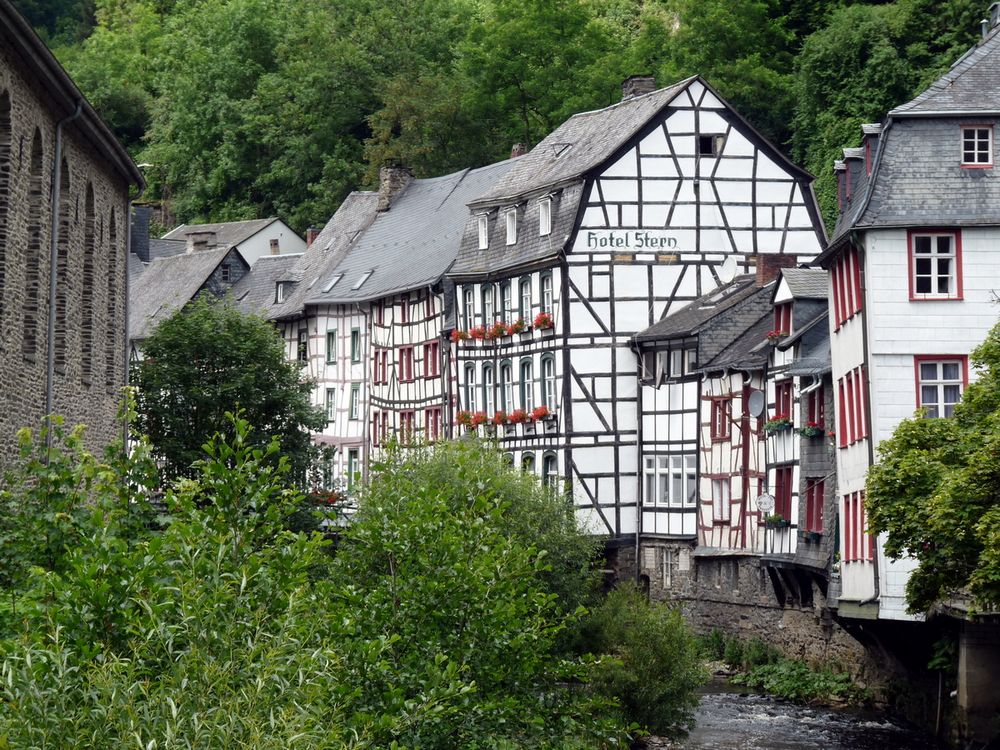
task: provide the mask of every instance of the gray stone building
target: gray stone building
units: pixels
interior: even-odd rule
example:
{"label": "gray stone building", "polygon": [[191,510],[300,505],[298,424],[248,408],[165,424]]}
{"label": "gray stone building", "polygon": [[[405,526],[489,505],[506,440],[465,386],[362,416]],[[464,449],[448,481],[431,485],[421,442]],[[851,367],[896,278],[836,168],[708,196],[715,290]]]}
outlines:
{"label": "gray stone building", "polygon": [[86,423],[89,447],[96,449],[117,436],[116,412],[125,378],[126,355],[125,336],[129,189],[143,184],[142,176],[131,158],[40,39],[7,0],[0,0],[0,385],[0,464],[5,463],[15,447],[15,431],[24,426],[38,427],[47,413],[63,414],[68,424]]}

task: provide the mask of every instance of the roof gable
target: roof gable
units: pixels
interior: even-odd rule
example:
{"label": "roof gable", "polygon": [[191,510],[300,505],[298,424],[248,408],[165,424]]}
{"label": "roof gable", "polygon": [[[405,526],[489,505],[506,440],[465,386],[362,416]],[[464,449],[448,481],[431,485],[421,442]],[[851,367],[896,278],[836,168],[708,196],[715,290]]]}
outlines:
{"label": "roof gable", "polygon": [[229,247],[240,244],[280,219],[273,217],[268,218],[244,221],[198,224],[182,224],[161,237],[162,240],[184,240],[189,233],[196,232],[213,232],[216,236],[217,245]]}

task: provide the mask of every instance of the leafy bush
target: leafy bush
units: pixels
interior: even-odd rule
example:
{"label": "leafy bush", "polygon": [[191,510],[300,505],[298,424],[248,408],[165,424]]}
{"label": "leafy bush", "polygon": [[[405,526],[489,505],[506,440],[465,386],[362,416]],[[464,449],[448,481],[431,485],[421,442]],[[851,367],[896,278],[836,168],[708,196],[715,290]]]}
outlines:
{"label": "leafy bush", "polygon": [[759,688],[779,697],[799,703],[815,702],[843,701],[858,703],[868,700],[870,696],[867,691],[854,685],[849,674],[836,671],[828,667],[815,668],[801,661],[781,658],[775,661],[754,667],[747,673],[735,676],[732,681],[737,684]]}
{"label": "leafy bush", "polygon": [[696,689],[707,677],[701,662],[697,640],[689,631],[679,610],[664,604],[650,603],[642,593],[632,587],[614,590],[593,613],[587,631],[588,639],[597,653],[608,655],[600,659],[595,683],[599,689],[619,700],[627,718],[651,733],[662,735],[677,735],[692,723],[697,700]]}

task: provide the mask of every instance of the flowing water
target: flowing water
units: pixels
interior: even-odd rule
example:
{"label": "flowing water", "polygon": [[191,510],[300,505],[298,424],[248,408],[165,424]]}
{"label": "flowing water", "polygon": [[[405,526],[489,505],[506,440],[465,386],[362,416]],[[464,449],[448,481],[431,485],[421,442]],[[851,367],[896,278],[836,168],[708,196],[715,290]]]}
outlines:
{"label": "flowing water", "polygon": [[696,714],[696,726],[688,737],[677,746],[685,750],[938,750],[943,746],[924,733],[880,716],[853,711],[799,706],[762,695],[734,692],[740,689],[722,682],[715,682],[705,690]]}

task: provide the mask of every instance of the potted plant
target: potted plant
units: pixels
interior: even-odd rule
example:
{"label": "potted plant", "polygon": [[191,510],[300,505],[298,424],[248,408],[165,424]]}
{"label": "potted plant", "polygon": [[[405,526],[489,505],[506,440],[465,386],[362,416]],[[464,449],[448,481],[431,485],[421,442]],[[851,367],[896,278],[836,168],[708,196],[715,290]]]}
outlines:
{"label": "potted plant", "polygon": [[795,431],[803,437],[811,438],[823,435],[824,433],[824,428],[815,421],[807,421],[804,427],[796,428]]}
{"label": "potted plant", "polygon": [[470,422],[472,429],[476,429],[481,425],[487,424],[488,420],[487,415],[483,412],[477,412],[471,415]]}
{"label": "potted plant", "polygon": [[487,340],[488,334],[486,328],[483,326],[477,326],[470,329],[468,334],[473,340],[482,341]]}
{"label": "potted plant", "polygon": [[771,529],[790,528],[791,522],[787,520],[779,513],[776,513],[765,516],[765,527]]}
{"label": "potted plant", "polygon": [[547,405],[540,405],[532,410],[531,417],[533,421],[539,421],[547,419],[553,416]]}
{"label": "potted plant", "polygon": [[511,323],[507,324],[506,329],[507,335],[521,334],[527,332],[527,326],[523,318],[520,317]]}
{"label": "potted plant", "polygon": [[527,422],[531,417],[522,409],[517,409],[508,414],[508,419],[511,424],[521,424]]}
{"label": "potted plant", "polygon": [[508,335],[507,330],[507,325],[500,321],[496,321],[488,328],[487,332],[490,338],[496,339]]}
{"label": "potted plant", "polygon": [[804,535],[805,540],[808,542],[817,543],[821,541],[822,537],[822,533],[817,531],[807,531]]}
{"label": "potted plant", "polygon": [[460,410],[456,416],[456,422],[460,425],[466,427],[466,429],[471,431],[473,429],[472,422],[472,418],[473,416],[471,412],[467,410]]}
{"label": "potted plant", "polygon": [[788,331],[780,330],[776,329],[774,330],[770,330],[766,335],[768,342],[772,344],[776,344],[780,339],[788,337],[789,333]]}
{"label": "potted plant", "polygon": [[533,322],[533,327],[538,330],[548,330],[554,328],[554,321],[550,313],[544,312],[540,312],[535,318]]}
{"label": "potted plant", "polygon": [[764,431],[768,434],[774,434],[791,428],[792,424],[789,415],[781,413],[776,413],[772,418],[765,422],[763,426]]}
{"label": "potted plant", "polygon": [[450,338],[453,343],[458,343],[469,339],[469,334],[464,331],[456,329],[452,331]]}

